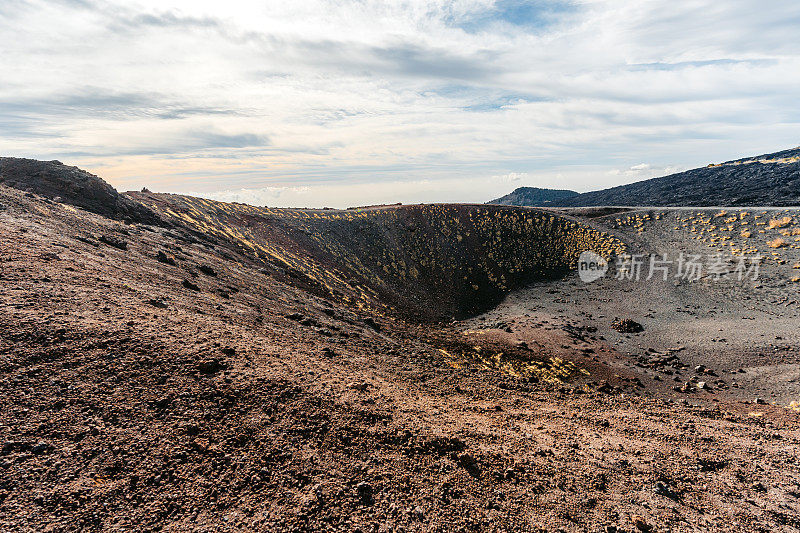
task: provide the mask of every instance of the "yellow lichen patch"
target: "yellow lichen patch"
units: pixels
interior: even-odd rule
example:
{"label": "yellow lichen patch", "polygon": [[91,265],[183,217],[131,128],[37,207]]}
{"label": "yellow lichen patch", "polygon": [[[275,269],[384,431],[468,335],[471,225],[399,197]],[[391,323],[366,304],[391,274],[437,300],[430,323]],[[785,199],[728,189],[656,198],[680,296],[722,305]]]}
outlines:
{"label": "yellow lichen patch", "polygon": [[444,357],[446,362],[451,368],[458,369],[462,368],[461,364],[457,361],[456,357],[451,354],[443,349],[439,349],[439,351]]}
{"label": "yellow lichen patch", "polygon": [[783,247],[787,244],[785,240],[781,238],[777,238],[775,239],[767,242],[767,245],[771,248],[779,248]]}
{"label": "yellow lichen patch", "polygon": [[774,219],[770,220],[768,224],[768,228],[771,229],[782,228],[792,223],[792,217],[789,216],[785,216],[779,219]]}
{"label": "yellow lichen patch", "polygon": [[516,377],[529,378],[534,375],[541,382],[557,384],[568,381],[580,375],[588,375],[589,373],[572,362],[553,357],[546,361],[536,361],[528,362],[519,360],[498,352],[490,357],[481,357],[480,360],[485,366]]}
{"label": "yellow lichen patch", "polygon": [[[466,363],[475,365],[486,370],[493,370],[516,377],[528,378],[535,377],[538,381],[556,384],[565,382],[582,375],[589,375],[588,371],[579,367],[575,363],[554,357],[544,360],[532,360],[518,357],[500,352],[492,352],[479,346],[473,346],[472,351],[468,351],[460,356],[455,356],[445,350],[439,349],[450,366]],[[485,332],[479,331],[465,331],[464,334],[479,334]]]}

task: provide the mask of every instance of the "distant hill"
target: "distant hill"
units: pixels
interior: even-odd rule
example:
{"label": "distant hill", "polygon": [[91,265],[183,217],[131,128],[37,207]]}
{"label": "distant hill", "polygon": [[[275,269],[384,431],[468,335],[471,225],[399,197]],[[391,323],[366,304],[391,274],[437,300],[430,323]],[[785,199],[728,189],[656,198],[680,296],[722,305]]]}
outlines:
{"label": "distant hill", "polygon": [[580,195],[580,193],[569,190],[561,190],[530,187],[520,187],[509,194],[489,203],[503,205],[536,206],[541,206],[554,205]]}
{"label": "distant hill", "polygon": [[[577,207],[601,206],[800,206],[800,147],[780,152],[716,164],[675,174],[602,190],[564,196],[562,191],[523,187],[488,203],[507,205]],[[549,198],[547,192],[556,193]],[[535,190],[535,195],[527,192]]]}

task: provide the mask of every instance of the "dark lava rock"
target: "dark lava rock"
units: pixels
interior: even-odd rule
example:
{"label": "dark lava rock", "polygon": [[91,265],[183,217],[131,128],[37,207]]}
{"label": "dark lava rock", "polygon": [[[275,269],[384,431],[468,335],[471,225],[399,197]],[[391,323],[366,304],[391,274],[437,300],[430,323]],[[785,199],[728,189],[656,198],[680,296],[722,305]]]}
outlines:
{"label": "dark lava rock", "polygon": [[147,301],[148,304],[155,307],[160,308],[167,308],[168,306],[166,302],[163,299],[160,298],[156,299],[151,299]]}
{"label": "dark lava rock", "polygon": [[121,250],[127,250],[128,242],[111,235],[103,235],[98,239],[102,242],[108,245]]}
{"label": "dark lava rock", "polygon": [[31,447],[31,452],[34,454],[41,454],[45,452],[50,448],[49,444],[48,444],[44,442],[38,442]]}
{"label": "dark lava rock", "polygon": [[324,357],[332,358],[336,356],[337,355],[335,351],[329,347],[326,347],[322,349],[322,353]]}
{"label": "dark lava rock", "polygon": [[374,502],[373,492],[373,488],[368,482],[362,482],[357,485],[356,489],[359,499],[363,505],[372,505]]}
{"label": "dark lava rock", "polygon": [[99,243],[87,237],[80,236],[76,236],[75,239],[86,244],[90,245],[94,247],[98,247]]}
{"label": "dark lava rock", "polygon": [[611,325],[611,328],[621,333],[636,333],[640,332],[644,329],[642,325],[636,322],[631,319],[623,319],[615,318]]}
{"label": "dark lava rock", "polygon": [[182,283],[183,287],[193,291],[198,291],[199,293],[200,289],[199,286],[185,279]]}
{"label": "dark lava rock", "polygon": [[216,277],[217,275],[216,271],[210,266],[206,265],[200,265],[199,267],[198,265],[198,270],[204,274],[212,277]]}
{"label": "dark lava rock", "polygon": [[175,266],[177,261],[171,256],[162,251],[159,251],[156,258],[160,262],[168,265]]}
{"label": "dark lava rock", "polygon": [[203,374],[213,374],[226,369],[227,365],[219,359],[214,358],[209,360],[201,361],[198,366],[198,370]]}
{"label": "dark lava rock", "polygon": [[676,500],[678,499],[678,495],[668,486],[664,482],[658,481],[653,489],[655,494],[659,495],[664,496],[671,499]]}
{"label": "dark lava rock", "polygon": [[646,522],[646,520],[642,517],[637,515],[633,515],[631,519],[636,529],[644,533],[647,533],[653,530],[653,526]]}
{"label": "dark lava rock", "polygon": [[30,159],[3,157],[0,160],[0,183],[20,190],[29,191],[48,198],[60,197],[61,202],[83,208],[91,212],[115,219],[127,220],[147,224],[163,225],[163,221],[158,215],[142,204],[124,195],[119,194],[114,188],[100,178],[76,167],[67,166],[58,161],[41,161]]}

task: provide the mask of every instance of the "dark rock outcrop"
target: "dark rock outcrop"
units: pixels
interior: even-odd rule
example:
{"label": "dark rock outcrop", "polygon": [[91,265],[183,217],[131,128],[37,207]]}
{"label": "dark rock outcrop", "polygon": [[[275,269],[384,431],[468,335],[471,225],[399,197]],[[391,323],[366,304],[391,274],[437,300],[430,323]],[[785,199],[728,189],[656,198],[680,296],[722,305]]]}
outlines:
{"label": "dark rock outcrop", "polygon": [[160,217],[143,205],[118,192],[110,185],[98,177],[77,167],[68,166],[58,161],[41,161],[30,159],[3,157],[0,160],[0,184],[33,193],[68,204],[76,206],[97,214],[110,218],[148,224],[162,224]]}

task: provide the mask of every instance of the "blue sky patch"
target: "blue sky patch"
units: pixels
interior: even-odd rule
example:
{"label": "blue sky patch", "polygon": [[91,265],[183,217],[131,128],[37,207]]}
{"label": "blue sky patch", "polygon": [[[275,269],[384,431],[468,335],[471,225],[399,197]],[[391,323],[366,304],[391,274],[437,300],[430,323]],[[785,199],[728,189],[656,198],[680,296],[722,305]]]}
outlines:
{"label": "blue sky patch", "polygon": [[528,1],[522,0],[497,0],[491,9],[474,13],[473,15],[463,20],[455,21],[453,25],[460,28],[469,33],[477,33],[499,24],[506,24],[535,31],[545,29],[558,21],[560,16],[576,10],[576,6],[566,2],[557,0],[553,1],[541,0]]}

